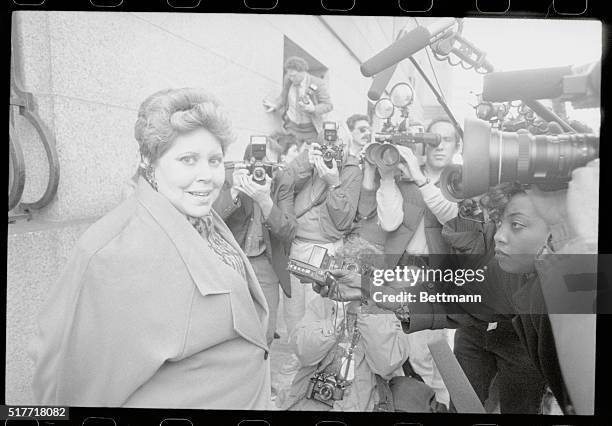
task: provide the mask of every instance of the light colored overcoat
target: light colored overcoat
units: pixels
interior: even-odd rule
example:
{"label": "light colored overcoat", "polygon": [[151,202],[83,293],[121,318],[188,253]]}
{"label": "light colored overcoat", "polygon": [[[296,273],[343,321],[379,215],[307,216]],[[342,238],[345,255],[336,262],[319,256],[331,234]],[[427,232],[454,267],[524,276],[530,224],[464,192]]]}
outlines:
{"label": "light colored overcoat", "polygon": [[141,178],[135,194],[89,228],[80,239],[61,279],[52,288],[39,319],[39,330],[31,348],[36,363],[33,386],[36,402],[40,404],[79,406],[109,406],[211,409],[268,409],[270,405],[270,362],[265,337],[268,315],[265,298],[249,263],[226,226],[213,210],[214,227],[242,255],[248,278],[247,282],[233,269],[221,261],[183,215]]}

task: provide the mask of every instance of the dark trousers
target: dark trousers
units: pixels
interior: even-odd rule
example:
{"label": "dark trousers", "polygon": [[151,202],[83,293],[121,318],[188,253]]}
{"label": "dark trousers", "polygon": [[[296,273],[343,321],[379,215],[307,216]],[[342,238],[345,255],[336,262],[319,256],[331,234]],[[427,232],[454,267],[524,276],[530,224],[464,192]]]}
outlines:
{"label": "dark trousers", "polygon": [[539,413],[546,382],[536,369],[514,330],[510,321],[499,321],[496,328],[487,332],[487,325],[464,327],[457,329],[455,336],[454,352],[457,359],[482,403],[488,398],[490,385],[496,375],[500,401],[500,411],[504,414],[514,413],[519,414],[535,414]]}

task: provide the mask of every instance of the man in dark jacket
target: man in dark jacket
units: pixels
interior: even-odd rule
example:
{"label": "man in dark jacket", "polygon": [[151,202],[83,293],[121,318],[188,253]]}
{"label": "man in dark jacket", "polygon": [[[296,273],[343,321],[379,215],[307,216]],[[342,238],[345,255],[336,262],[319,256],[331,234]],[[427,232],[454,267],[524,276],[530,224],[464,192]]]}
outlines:
{"label": "man in dark jacket", "polygon": [[246,170],[227,170],[226,181],[218,198],[213,206],[229,227],[238,243],[249,258],[263,291],[270,310],[270,318],[266,335],[268,344],[272,343],[276,330],[276,320],[279,301],[279,284],[287,297],[291,297],[290,277],[287,268],[289,250],[296,231],[297,224],[294,209],[294,182],[288,170],[277,170],[272,180],[268,175],[264,185],[254,182]]}

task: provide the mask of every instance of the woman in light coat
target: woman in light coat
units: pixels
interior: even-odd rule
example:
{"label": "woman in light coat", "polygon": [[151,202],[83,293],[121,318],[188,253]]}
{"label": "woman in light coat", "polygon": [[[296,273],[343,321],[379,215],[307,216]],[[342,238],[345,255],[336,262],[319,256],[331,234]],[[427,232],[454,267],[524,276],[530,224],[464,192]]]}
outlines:
{"label": "woman in light coat", "polygon": [[140,107],[135,132],[142,158],[141,175],[133,195],[89,228],[80,239],[62,277],[52,289],[39,319],[39,330],[32,347],[35,363],[33,389],[37,403],[49,405],[210,409],[268,409],[270,402],[270,364],[265,337],[268,315],[265,299],[250,264],[224,223],[211,208],[225,179],[223,156],[233,138],[230,125],[215,98],[201,89],[162,90],[149,97]]}

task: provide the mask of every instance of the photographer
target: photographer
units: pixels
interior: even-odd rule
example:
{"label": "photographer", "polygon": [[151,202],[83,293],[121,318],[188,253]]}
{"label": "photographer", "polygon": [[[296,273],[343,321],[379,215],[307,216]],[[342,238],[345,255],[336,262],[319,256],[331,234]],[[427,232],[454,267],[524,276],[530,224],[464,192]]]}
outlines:
{"label": "photographer", "polygon": [[304,149],[307,146],[304,144],[300,147],[297,139],[294,134],[289,134],[278,132],[274,134],[273,133],[272,138],[276,140],[280,148],[280,155],[279,159],[280,163],[286,166],[292,162]]}
{"label": "photographer", "polygon": [[[358,158],[354,155],[360,151],[351,143],[341,155],[346,159],[340,163],[334,158],[326,162],[317,143],[312,143],[308,150],[300,154],[289,166],[288,170],[295,180],[295,209],[297,224],[296,236],[291,247],[291,257],[300,260],[308,260],[314,246],[318,245],[327,249],[332,256],[342,247],[344,235],[349,232],[356,212],[362,175]],[[307,304],[315,295],[310,286],[300,282],[296,277],[291,276],[291,299],[285,299],[285,317],[289,333],[293,330],[304,314]],[[337,142],[327,142],[332,148]]]}
{"label": "photographer", "polygon": [[[281,408],[290,410],[345,411],[367,411],[391,410],[416,412],[429,410],[436,407],[433,391],[424,385],[412,387],[410,399],[397,405],[387,399],[390,393],[396,398],[387,381],[396,376],[405,376],[401,368],[408,356],[408,336],[402,332],[399,321],[392,315],[386,315],[374,306],[362,305],[357,301],[344,303],[318,297],[311,301],[304,317],[299,323],[291,337],[291,342],[300,361],[301,367],[288,391],[283,396]],[[351,238],[346,241],[341,254],[344,260],[352,263],[384,266],[382,262],[382,252],[365,240],[358,238]],[[334,391],[328,394],[322,388],[333,386]],[[348,350],[352,355],[352,362],[346,362]]]}
{"label": "photographer", "polygon": [[283,122],[283,128],[297,137],[300,148],[304,141],[315,140],[322,132],[322,124],[326,113],[332,111],[333,107],[326,85],[324,81],[308,73],[308,63],[302,58],[295,56],[287,59],[284,65],[285,73],[282,92],[276,100],[272,102],[264,100],[264,106],[268,112],[280,111]]}
{"label": "photographer", "polygon": [[[246,169],[228,170],[226,172],[226,181],[217,200],[214,204],[214,208],[226,223],[240,246],[247,255],[262,288],[269,308],[270,314],[266,337],[268,345],[272,343],[276,330],[276,322],[279,299],[279,284],[287,297],[291,297],[291,287],[289,274],[286,268],[290,244],[294,237],[297,226],[294,209],[293,180],[285,170],[277,170],[272,179],[266,173],[264,185],[254,182]],[[272,144],[269,138],[266,153],[266,160],[276,160],[278,153],[269,149]],[[250,150],[248,146],[245,155],[245,161],[252,160],[248,157]]]}
{"label": "photographer", "polygon": [[[442,225],[456,216],[458,211],[456,204],[445,199],[437,185],[442,171],[452,160],[458,149],[459,138],[452,123],[445,119],[436,119],[429,124],[427,132],[440,134],[441,141],[437,147],[427,146],[425,164],[421,167],[416,156],[410,148],[396,146],[406,165],[400,164],[401,171],[411,180],[400,179],[396,182],[393,171],[381,171],[380,185],[376,193],[376,208],[381,230],[388,232],[385,243],[385,252],[389,267],[402,266],[428,266],[424,256],[432,254],[444,254],[449,252],[448,246],[441,236]],[[448,403],[448,394],[427,347],[427,343],[442,338],[446,338],[446,330],[427,331],[411,335],[411,347],[415,351],[410,357],[412,366],[438,394],[438,398],[441,402]]]}
{"label": "photographer", "polygon": [[[357,212],[354,225],[351,233],[364,239],[375,246],[379,250],[384,251],[384,247],[386,234],[381,227],[377,216],[376,193],[380,183],[380,176],[375,165],[368,161],[363,161],[362,164],[363,177],[360,192]],[[361,147],[361,156],[372,140],[372,131],[368,121],[348,122],[347,123],[353,140],[356,140],[355,146]],[[367,122],[369,126],[364,125]]]}

